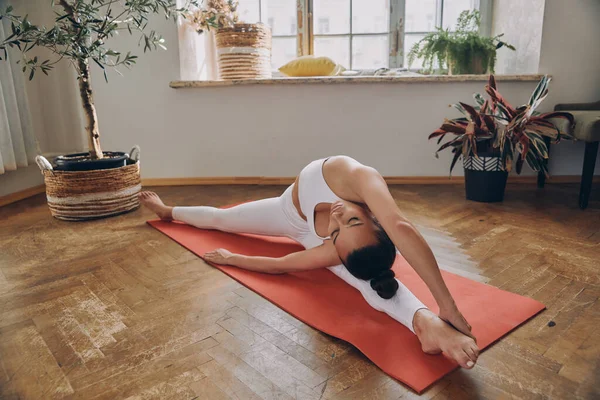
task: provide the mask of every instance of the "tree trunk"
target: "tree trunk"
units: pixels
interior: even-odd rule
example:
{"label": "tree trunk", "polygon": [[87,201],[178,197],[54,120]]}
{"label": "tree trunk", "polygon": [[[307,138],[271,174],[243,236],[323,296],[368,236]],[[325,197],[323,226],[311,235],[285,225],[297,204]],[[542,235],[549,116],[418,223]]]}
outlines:
{"label": "tree trunk", "polygon": [[93,100],[93,96],[90,79],[90,73],[89,64],[87,60],[83,61],[79,61],[79,66],[78,64],[80,74],[79,79],[79,83],[80,93],[87,123],[86,130],[88,134],[89,150],[92,159],[99,159],[103,158],[103,154],[100,143],[100,139],[98,121],[97,115]]}

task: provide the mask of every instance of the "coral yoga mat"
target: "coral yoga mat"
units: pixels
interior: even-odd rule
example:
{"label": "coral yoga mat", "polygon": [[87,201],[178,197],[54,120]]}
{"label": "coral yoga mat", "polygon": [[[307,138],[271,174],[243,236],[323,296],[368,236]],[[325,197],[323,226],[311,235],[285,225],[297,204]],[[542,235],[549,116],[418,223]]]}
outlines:
{"label": "coral yoga mat", "polygon": [[[404,383],[419,393],[458,367],[456,363],[442,355],[427,355],[422,352],[418,339],[411,331],[385,314],[370,307],[359,292],[326,269],[279,275],[261,274],[232,267],[215,265],[220,270],[303,322],[327,334],[349,342],[386,373]],[[480,348],[484,349],[545,308],[540,302],[518,295],[447,272],[442,271],[444,278],[460,309],[471,325]],[[279,257],[303,249],[300,245],[289,239],[251,235],[239,235],[210,230],[201,230],[188,225],[174,222],[148,221],[149,224],[199,256],[217,248],[224,248],[239,254]],[[394,266],[395,275],[424,303],[435,313],[438,309],[426,286],[403,258],[399,256]]]}

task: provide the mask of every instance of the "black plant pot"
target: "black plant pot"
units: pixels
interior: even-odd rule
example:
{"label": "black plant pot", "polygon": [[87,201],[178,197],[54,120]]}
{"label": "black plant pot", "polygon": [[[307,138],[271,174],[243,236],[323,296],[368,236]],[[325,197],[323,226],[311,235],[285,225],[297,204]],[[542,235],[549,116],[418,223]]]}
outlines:
{"label": "black plant pot", "polygon": [[499,157],[480,154],[478,158],[472,156],[464,157],[463,162],[465,178],[466,199],[479,202],[499,202],[503,201],[508,174],[509,173],[503,170],[501,161]]}
{"label": "black plant pot", "polygon": [[103,152],[105,158],[99,159],[90,159],[90,153],[78,153],[59,156],[54,159],[54,169],[66,171],[85,171],[117,168],[125,166],[129,157],[128,153],[118,152]]}

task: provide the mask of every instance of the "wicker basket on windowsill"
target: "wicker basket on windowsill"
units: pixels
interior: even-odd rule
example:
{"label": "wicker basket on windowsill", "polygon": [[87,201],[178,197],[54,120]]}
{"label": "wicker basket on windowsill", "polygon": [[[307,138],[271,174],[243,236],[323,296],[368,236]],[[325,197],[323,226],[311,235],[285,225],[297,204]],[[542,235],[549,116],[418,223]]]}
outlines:
{"label": "wicker basket on windowsill", "polygon": [[228,28],[220,28],[215,32],[219,75],[219,79],[224,80],[247,79],[269,79],[272,77],[271,66],[271,31],[265,24],[236,24],[232,27]]}

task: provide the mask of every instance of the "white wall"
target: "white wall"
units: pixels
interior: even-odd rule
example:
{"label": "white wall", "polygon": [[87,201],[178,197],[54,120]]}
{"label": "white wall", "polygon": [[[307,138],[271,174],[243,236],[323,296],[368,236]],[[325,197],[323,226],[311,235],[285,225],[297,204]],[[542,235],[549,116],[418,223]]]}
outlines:
{"label": "white wall", "polygon": [[[448,153],[438,160],[434,158],[435,144],[426,140],[427,134],[439,126],[443,119],[456,114],[447,105],[458,100],[469,101],[472,92],[483,91],[483,83],[248,86],[223,88],[169,89],[168,82],[179,78],[176,26],[156,18],[155,25],[170,45],[169,51],[142,55],[135,70],[125,72],[125,79],[115,75],[108,85],[97,78],[94,84],[105,148],[128,150],[134,143],[142,146],[143,177],[293,176],[310,160],[330,154],[347,154],[375,167],[386,176],[445,176],[448,172]],[[600,98],[598,79],[600,47],[590,42],[600,36],[600,4],[594,0],[573,0],[567,5],[559,0],[548,0],[546,4],[540,70],[554,76],[549,97],[541,109],[550,111],[555,103],[566,101],[590,101]],[[581,172],[583,145],[564,142],[554,148],[550,168],[554,175],[575,175]],[[514,104],[523,104],[536,84],[531,82],[500,82],[500,90]],[[134,45],[137,40],[123,36],[119,40],[119,46]]]}
{"label": "white wall", "polygon": [[[94,71],[96,97],[104,149],[128,150],[136,143],[142,146],[142,169],[144,177],[293,176],[310,160],[332,154],[347,154],[375,167],[387,176],[444,176],[448,175],[449,153],[434,159],[435,143],[426,141],[427,134],[439,126],[443,118],[457,115],[446,105],[458,101],[470,101],[472,92],[483,91],[483,83],[460,83],[252,86],[177,90],[169,88],[168,82],[179,78],[179,61],[176,26],[157,17],[153,24],[166,38],[170,50],[145,54],[139,49],[140,60],[133,70],[124,72],[125,78],[112,73],[109,84],[104,83],[99,71]],[[596,44],[600,35],[600,3],[596,0],[546,0],[539,71],[553,75],[550,94],[542,108],[549,111],[557,102],[600,100],[600,47]],[[564,142],[553,149],[550,167],[554,175],[576,175],[581,173],[583,145]],[[526,101],[535,83],[500,82],[500,90],[515,105]],[[124,49],[135,48],[138,40],[122,34],[116,45]],[[58,123],[65,123],[64,116],[54,117],[48,111],[43,120],[49,128],[56,129]],[[50,108],[57,95],[53,90],[37,100]]]}
{"label": "white wall", "polygon": [[[547,108],[559,103],[600,101],[600,0],[546,0],[539,71],[541,73],[551,74],[554,78],[551,83],[550,92],[544,104]],[[551,158],[551,173],[572,174],[581,174],[583,159],[584,143],[563,143],[553,148]],[[595,169],[595,174],[600,174],[600,156]]]}
{"label": "white wall", "polygon": [[33,165],[8,172],[0,176],[0,197],[1,197],[43,184],[43,177],[37,165]]}
{"label": "white wall", "polygon": [[500,39],[516,47],[515,51],[502,47],[497,53],[497,59],[495,70],[497,74],[516,73],[538,73],[539,63],[543,29],[543,25],[545,0],[502,0],[493,2],[492,31],[493,36],[504,34]]}
{"label": "white wall", "polygon": [[[96,84],[99,115],[110,115],[102,123],[105,148],[127,149],[136,142],[142,146],[142,170],[145,177],[256,176],[293,176],[312,159],[334,154],[346,154],[375,167],[384,175],[403,176],[444,176],[448,174],[448,153],[439,160],[434,159],[435,143],[427,141],[427,135],[440,125],[445,116],[457,114],[447,105],[458,100],[470,101],[471,93],[481,89],[483,83],[329,85],[254,86],[177,90],[168,88],[169,72],[176,76],[177,64],[168,53],[150,55],[145,61],[153,67],[148,76],[132,74],[119,85],[120,101],[108,101],[113,96],[110,85]],[[535,83],[502,83],[503,93],[510,98],[523,102]]]}

